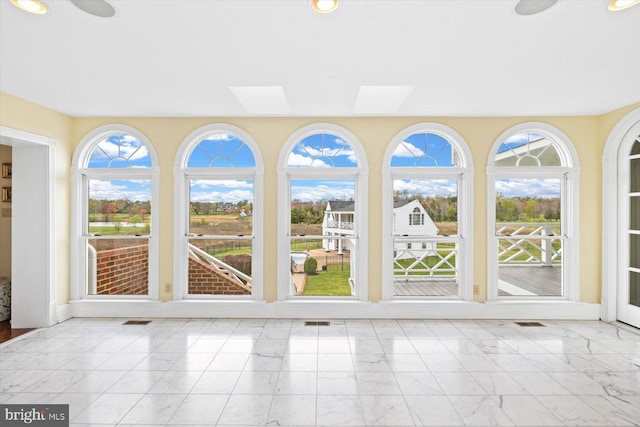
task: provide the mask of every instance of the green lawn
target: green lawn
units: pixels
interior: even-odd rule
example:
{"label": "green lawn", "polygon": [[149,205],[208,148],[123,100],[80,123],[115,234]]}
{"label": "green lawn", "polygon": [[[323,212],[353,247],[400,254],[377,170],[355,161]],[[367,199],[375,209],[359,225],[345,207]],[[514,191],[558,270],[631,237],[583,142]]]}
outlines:
{"label": "green lawn", "polygon": [[303,293],[304,296],[351,296],[351,289],[348,282],[350,275],[350,273],[348,266],[344,271],[322,271],[315,275],[308,275]]}

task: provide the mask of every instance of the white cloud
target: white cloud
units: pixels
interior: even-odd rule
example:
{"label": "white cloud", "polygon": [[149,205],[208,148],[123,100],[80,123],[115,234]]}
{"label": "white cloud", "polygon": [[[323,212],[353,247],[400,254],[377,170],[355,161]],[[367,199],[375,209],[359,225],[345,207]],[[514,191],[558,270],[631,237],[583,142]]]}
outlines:
{"label": "white cloud", "polygon": [[291,199],[294,200],[307,201],[330,200],[347,200],[355,198],[355,192],[353,186],[328,185],[324,184],[319,184],[317,185],[293,185],[291,188]]}
{"label": "white cloud", "polygon": [[253,201],[253,191],[237,189],[238,190],[232,190],[228,192],[216,191],[209,191],[191,192],[191,202],[223,202],[236,203],[243,200],[251,202]]}
{"label": "white cloud", "polygon": [[451,180],[394,180],[393,187],[394,191],[405,191],[410,195],[419,195],[425,197],[457,195],[457,181]]}
{"label": "white cloud", "polygon": [[560,184],[559,180],[547,179],[520,179],[516,180],[502,179],[498,179],[496,182],[496,192],[499,193],[508,198],[513,197],[524,197],[547,198],[551,198],[560,197]]}
{"label": "white cloud", "polygon": [[321,159],[316,159],[302,155],[291,152],[287,162],[287,166],[294,167],[306,167],[327,168],[332,167]]}
{"label": "white cloud", "polygon": [[99,142],[91,155],[100,158],[108,158],[112,159],[120,157],[132,161],[148,157],[149,153],[146,147],[138,140],[130,135],[120,135],[116,136],[112,136]]}
{"label": "white cloud", "polygon": [[229,188],[238,189],[242,188],[247,189],[253,189],[253,183],[249,181],[235,180],[192,180],[191,183],[191,189],[194,190],[212,188]]}
{"label": "white cloud", "polygon": [[393,153],[393,157],[421,157],[426,154],[423,150],[410,143],[406,141],[402,141],[396,148]]}
{"label": "white cloud", "polygon": [[214,134],[209,136],[204,139],[203,141],[228,141],[233,139],[235,138],[231,135],[224,133],[216,133]]}
{"label": "white cloud", "polygon": [[151,184],[147,181],[133,180],[125,182],[119,181],[97,180],[91,180],[90,183],[89,195],[91,199],[110,200],[125,199],[133,201],[147,201],[151,199]]}

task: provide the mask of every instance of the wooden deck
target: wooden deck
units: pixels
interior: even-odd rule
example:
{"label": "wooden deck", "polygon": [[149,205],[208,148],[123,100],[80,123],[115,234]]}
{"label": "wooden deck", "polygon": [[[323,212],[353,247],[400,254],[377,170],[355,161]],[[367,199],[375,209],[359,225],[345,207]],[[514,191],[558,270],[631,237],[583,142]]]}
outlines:
{"label": "wooden deck", "polygon": [[[498,287],[500,296],[562,296],[561,275],[562,270],[560,267],[524,266],[500,266],[499,271],[499,282]],[[407,279],[403,277],[394,279],[394,296],[458,296],[458,286],[455,279],[419,279],[414,276]]]}
{"label": "wooden deck", "polygon": [[536,266],[529,267],[513,266],[499,266],[499,296],[562,296],[562,268],[559,266],[552,267]]}

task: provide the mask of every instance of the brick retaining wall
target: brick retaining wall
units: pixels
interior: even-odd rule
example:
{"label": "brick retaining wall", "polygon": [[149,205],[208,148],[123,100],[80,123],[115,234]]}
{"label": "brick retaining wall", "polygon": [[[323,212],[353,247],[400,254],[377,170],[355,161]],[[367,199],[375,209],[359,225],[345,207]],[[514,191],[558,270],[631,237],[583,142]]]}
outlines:
{"label": "brick retaining wall", "polygon": [[249,290],[245,289],[226,277],[212,270],[212,267],[194,257],[189,256],[188,287],[188,294],[219,295],[249,295],[252,293]]}
{"label": "brick retaining wall", "polygon": [[99,251],[97,254],[97,294],[102,295],[148,295],[148,263],[149,259],[148,250],[148,244],[123,248]]}

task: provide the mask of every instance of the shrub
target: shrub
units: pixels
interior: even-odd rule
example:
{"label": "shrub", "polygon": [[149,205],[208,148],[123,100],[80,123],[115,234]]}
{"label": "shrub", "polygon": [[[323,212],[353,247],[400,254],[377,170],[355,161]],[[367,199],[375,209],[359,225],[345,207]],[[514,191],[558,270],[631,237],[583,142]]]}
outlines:
{"label": "shrub", "polygon": [[304,265],[304,271],[306,274],[311,275],[317,274],[317,261],[314,257],[309,257],[305,260]]}

